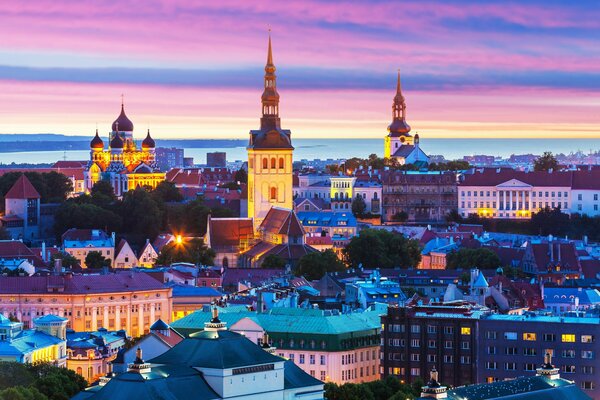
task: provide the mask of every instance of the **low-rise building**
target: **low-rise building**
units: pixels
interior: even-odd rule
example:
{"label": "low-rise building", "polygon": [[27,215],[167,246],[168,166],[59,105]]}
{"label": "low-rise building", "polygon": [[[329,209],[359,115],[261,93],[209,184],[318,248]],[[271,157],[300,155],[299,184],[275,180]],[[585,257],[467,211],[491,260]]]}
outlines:
{"label": "low-rise building", "polygon": [[95,332],[76,332],[72,330],[67,330],[67,367],[83,377],[90,383],[94,382],[99,378],[111,372],[111,362],[116,358],[118,351],[124,347],[126,343],[126,332],[123,330],[115,332],[102,328]]}
{"label": "low-rise building", "polygon": [[[379,305],[366,311],[343,314],[329,310],[294,308],[274,308],[264,313],[253,312],[241,307],[221,307],[219,315],[222,321],[226,322],[232,331],[242,333],[249,339],[261,345],[266,332],[270,345],[276,348],[275,353],[292,361],[305,372],[323,381],[341,384],[373,381],[379,379],[379,340],[380,329],[379,316],[385,312],[385,306]],[[206,309],[194,313],[172,324],[173,328],[184,334],[191,334],[201,328],[212,317]]]}
{"label": "low-rise building", "polygon": [[365,309],[377,303],[396,304],[407,299],[397,281],[388,280],[386,277],[382,277],[379,270],[372,271],[366,280],[359,280],[345,284],[345,303],[351,306]]}
{"label": "low-rise building", "polygon": [[43,362],[47,362],[57,366],[65,367],[67,358],[66,333],[67,319],[50,315],[43,316],[34,320],[35,324],[35,328],[29,329],[24,328],[23,323],[8,318],[0,312],[0,361],[7,361],[32,364]]}
{"label": "low-rise building", "polygon": [[71,228],[62,235],[62,245],[64,251],[77,259],[82,268],[86,268],[85,259],[90,252],[99,252],[102,256],[110,261],[112,266],[114,265],[115,249],[115,234],[109,235],[101,229],[81,229]]}
{"label": "low-rise building", "polygon": [[301,211],[296,214],[305,230],[310,236],[322,236],[351,238],[357,235],[357,221],[351,211],[345,212],[325,211],[319,212]]}
{"label": "low-rise building", "polygon": [[5,208],[4,215],[0,217],[0,221],[2,225],[10,234],[12,238],[30,240],[39,238],[40,232],[40,195],[26,176],[22,174],[8,191],[4,197]]}
{"label": "low-rise building", "polygon": [[35,318],[47,315],[54,315],[68,319],[67,326],[76,331],[92,332],[102,328],[113,330],[125,329],[133,338],[147,333],[151,324],[159,318],[170,322],[172,310],[172,290],[145,273],[131,271],[106,274],[33,276],[29,277],[16,277],[0,276],[0,313],[15,316],[27,328],[32,327]]}

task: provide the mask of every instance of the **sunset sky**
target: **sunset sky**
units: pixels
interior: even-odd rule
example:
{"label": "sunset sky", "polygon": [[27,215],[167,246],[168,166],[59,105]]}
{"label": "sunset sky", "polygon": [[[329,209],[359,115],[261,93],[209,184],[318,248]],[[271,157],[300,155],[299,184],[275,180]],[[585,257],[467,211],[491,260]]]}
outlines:
{"label": "sunset sky", "polygon": [[271,27],[283,126],[292,130],[294,137],[382,138],[390,121],[397,68],[401,69],[409,124],[423,137],[600,137],[600,4],[597,0],[389,1],[272,1],[224,0],[212,1],[166,0],[34,0],[26,1],[0,1],[0,133],[52,133],[92,135],[96,127],[106,133],[118,113],[123,92],[127,111],[139,136],[149,126],[156,138],[246,138],[249,130],[258,126],[268,31]]}

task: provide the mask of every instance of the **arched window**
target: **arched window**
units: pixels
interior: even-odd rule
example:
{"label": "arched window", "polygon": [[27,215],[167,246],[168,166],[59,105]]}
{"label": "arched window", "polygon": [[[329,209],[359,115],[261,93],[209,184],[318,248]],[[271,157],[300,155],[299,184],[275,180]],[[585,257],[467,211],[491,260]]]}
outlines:
{"label": "arched window", "polygon": [[271,168],[274,169],[276,168],[276,160],[275,158],[271,158]]}
{"label": "arched window", "polygon": [[271,187],[270,192],[270,199],[272,200],[276,200],[277,198],[277,188],[275,187]]}
{"label": "arched window", "polygon": [[82,368],[81,367],[77,367],[77,370],[76,371],[78,375],[83,376]]}
{"label": "arched window", "polygon": [[222,266],[224,267],[228,267],[228,258],[226,257],[224,257],[222,261]]}
{"label": "arched window", "polygon": [[268,167],[268,162],[267,158],[263,158],[263,169],[267,169]]}
{"label": "arched window", "polygon": [[279,169],[284,169],[284,159],[285,158],[281,157],[279,159]]}
{"label": "arched window", "polygon": [[93,376],[93,367],[89,366],[91,367],[88,367],[88,377],[90,380]]}

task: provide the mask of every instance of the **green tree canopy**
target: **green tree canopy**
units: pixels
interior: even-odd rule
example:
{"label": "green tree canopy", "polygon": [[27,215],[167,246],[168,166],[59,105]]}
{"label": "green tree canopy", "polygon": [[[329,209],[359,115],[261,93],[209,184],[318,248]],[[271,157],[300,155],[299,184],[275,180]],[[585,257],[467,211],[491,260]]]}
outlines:
{"label": "green tree canopy", "polygon": [[114,212],[93,204],[87,203],[80,204],[77,200],[73,199],[65,202],[59,207],[55,215],[55,219],[54,228],[55,234],[59,237],[67,230],[71,228],[90,229],[103,229],[109,232],[116,232],[121,231],[122,223],[122,218]]}
{"label": "green tree canopy", "polygon": [[234,181],[242,183],[247,183],[248,177],[247,172],[245,169],[241,168],[235,172]]}
{"label": "green tree canopy", "polygon": [[174,183],[167,181],[163,181],[158,184],[154,190],[152,190],[152,195],[155,200],[163,202],[179,202],[183,200],[183,197],[180,191],[175,185]]}
{"label": "green tree canopy", "polygon": [[402,235],[390,232],[386,230],[372,229],[362,229],[358,236],[353,237],[343,251],[345,256],[352,266],[356,267],[361,265],[365,268],[370,268],[416,267],[421,258],[420,247],[418,241],[406,238]]}
{"label": "green tree canopy", "polygon": [[262,268],[269,269],[284,269],[286,265],[286,260],[279,256],[278,255],[270,254],[265,257],[261,265]]}
{"label": "green tree canopy", "polygon": [[357,194],[355,198],[352,200],[351,209],[354,216],[358,217],[362,217],[365,213],[367,206],[363,198],[360,194]]}
{"label": "green tree canopy", "polygon": [[472,249],[466,248],[462,248],[457,251],[451,252],[447,255],[447,269],[457,269],[461,268],[466,269],[476,268],[483,269],[495,269],[501,266],[501,261],[497,254],[489,249],[485,248]]}
{"label": "green tree canopy", "polygon": [[100,269],[104,267],[111,267],[111,260],[106,258],[98,251],[90,251],[85,258],[85,264],[87,268],[94,269]]}
{"label": "green tree canopy", "polygon": [[61,202],[67,198],[68,194],[72,192],[73,188],[72,182],[68,177],[63,174],[52,171],[43,173],[29,171],[24,173],[18,172],[10,172],[5,174],[0,177],[0,193],[3,197],[10,189],[21,175],[25,175],[40,195],[40,199],[42,203]]}
{"label": "green tree canopy", "polygon": [[534,162],[534,171],[547,171],[552,170],[556,171],[559,165],[558,161],[554,155],[550,152],[544,152],[542,156],[538,157]]}
{"label": "green tree canopy", "polygon": [[54,261],[57,259],[61,259],[62,267],[65,268],[70,269],[74,267],[79,265],[79,260],[68,253],[61,251],[59,251],[51,256],[51,260],[52,266],[54,265]]}
{"label": "green tree canopy", "polygon": [[172,242],[163,247],[156,261],[156,265],[169,265],[178,262],[185,262],[195,264],[212,265],[214,260],[215,254],[214,250],[207,247],[202,239],[198,238],[194,238],[190,240],[184,239],[182,243]]}
{"label": "green tree canopy", "polygon": [[5,400],[68,400],[86,387],[87,383],[84,378],[77,374],[73,371],[66,368],[61,368],[46,363],[32,365],[22,364],[14,362],[0,362],[0,399]]}
{"label": "green tree canopy", "polygon": [[345,265],[339,259],[334,251],[330,249],[328,249],[322,252],[315,252],[306,254],[299,259],[297,267],[294,272],[296,276],[303,276],[309,280],[317,280],[323,277],[328,272],[345,271]]}

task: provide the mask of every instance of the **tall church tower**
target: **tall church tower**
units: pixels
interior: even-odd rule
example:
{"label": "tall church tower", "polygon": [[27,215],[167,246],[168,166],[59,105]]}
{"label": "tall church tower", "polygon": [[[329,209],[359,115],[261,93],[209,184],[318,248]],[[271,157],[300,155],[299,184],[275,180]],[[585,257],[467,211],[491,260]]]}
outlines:
{"label": "tall church tower", "polygon": [[248,217],[253,218],[255,229],[260,225],[269,210],[274,206],[293,210],[292,181],[292,154],[294,149],[291,142],[291,134],[290,130],[281,129],[279,114],[279,95],[276,88],[275,66],[273,62],[271,39],[269,34],[267,63],[265,67],[264,90],[261,98],[262,106],[262,116],[260,122],[260,129],[250,131],[249,143],[247,147],[248,155]]}
{"label": "tall church tower", "polygon": [[406,121],[406,104],[401,88],[400,72],[398,70],[397,85],[397,90],[393,101],[392,110],[393,121],[388,127],[388,134],[385,138],[384,153],[384,157],[387,158],[393,157],[398,150],[404,145],[413,145],[414,139],[410,133],[411,128]]}

